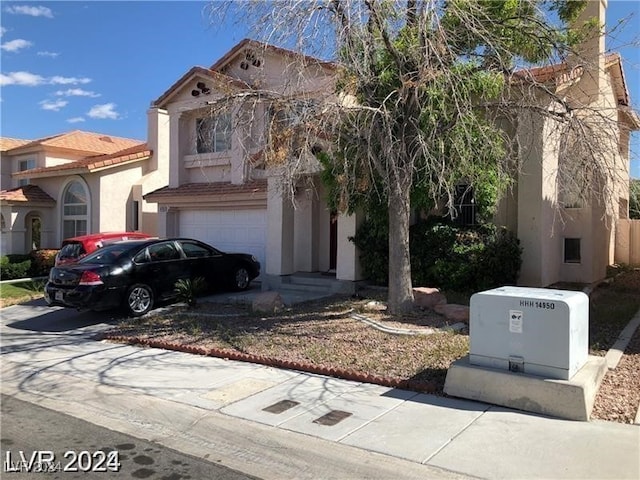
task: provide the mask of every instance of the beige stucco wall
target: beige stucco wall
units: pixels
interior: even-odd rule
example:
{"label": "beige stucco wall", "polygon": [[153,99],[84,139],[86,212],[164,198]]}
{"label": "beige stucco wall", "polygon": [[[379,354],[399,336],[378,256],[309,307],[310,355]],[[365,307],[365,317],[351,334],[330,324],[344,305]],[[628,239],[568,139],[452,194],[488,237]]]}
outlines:
{"label": "beige stucco wall", "polygon": [[251,49],[260,61],[260,67],[255,67],[250,61],[246,70],[242,69],[241,65],[245,60],[245,56],[242,54],[235,58],[226,68],[226,74],[239,79],[251,85],[259,86],[262,90],[271,90],[281,92],[285,94],[293,94],[301,92],[330,91],[334,80],[330,75],[331,71],[315,64],[309,64],[301,70],[298,57],[291,57],[278,54],[269,49]]}
{"label": "beige stucco wall", "polygon": [[559,240],[554,228],[554,214],[557,195],[556,188],[557,154],[558,141],[553,123],[532,112],[525,112],[519,115],[517,133],[520,148],[519,155],[523,164],[518,177],[518,224],[517,235],[520,240],[523,251],[522,264],[519,283],[528,286],[543,286],[557,281]]}
{"label": "beige stucco wall", "polygon": [[616,232],[615,262],[619,264],[624,264],[636,267],[640,267],[640,220],[625,219],[621,219],[617,221]]}
{"label": "beige stucco wall", "polygon": [[139,163],[137,166],[125,166],[118,168],[106,170],[103,174],[99,176],[99,186],[97,203],[96,208],[98,222],[96,231],[126,231],[132,229],[133,221],[133,203],[132,186],[142,175],[142,167]]}

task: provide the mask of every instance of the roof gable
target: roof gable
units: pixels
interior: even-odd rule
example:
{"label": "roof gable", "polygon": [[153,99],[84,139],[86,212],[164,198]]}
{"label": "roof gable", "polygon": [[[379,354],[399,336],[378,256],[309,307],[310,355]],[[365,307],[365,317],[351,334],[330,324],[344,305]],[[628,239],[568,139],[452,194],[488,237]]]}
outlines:
{"label": "roof gable", "polygon": [[[186,89],[196,90],[193,85],[189,86],[193,81],[201,79],[207,81],[213,81],[217,88],[230,88],[239,90],[251,88],[247,84],[239,80],[230,77],[218,72],[199,66],[194,66],[187,72],[156,100],[153,103],[154,106],[163,107]],[[210,88],[205,85],[197,90],[198,94],[192,96],[196,96],[206,93],[206,88]]]}
{"label": "roof gable", "polygon": [[294,58],[306,64],[315,64],[333,70],[336,68],[336,63],[324,61],[314,57],[295,52],[291,50],[250,39],[245,38],[214,63],[210,68],[215,71],[224,71],[225,67],[235,60],[238,56],[243,54],[246,48],[251,48],[260,51],[267,50],[277,55]]}

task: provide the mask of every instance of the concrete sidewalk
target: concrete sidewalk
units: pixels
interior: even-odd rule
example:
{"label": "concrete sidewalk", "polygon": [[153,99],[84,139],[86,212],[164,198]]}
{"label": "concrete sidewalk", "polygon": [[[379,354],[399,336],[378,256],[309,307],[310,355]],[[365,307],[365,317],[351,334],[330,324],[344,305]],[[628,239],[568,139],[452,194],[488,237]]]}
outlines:
{"label": "concrete sidewalk", "polygon": [[[37,331],[16,327],[24,324],[25,306],[2,309],[2,393],[70,414],[107,427],[157,442],[195,456],[219,460],[227,466],[264,478],[586,478],[640,479],[640,427],[603,422],[574,422],[547,418],[482,404],[209,357],[93,341],[91,336],[106,325],[88,325],[69,332]],[[48,315],[51,309],[32,306],[29,315]]]}

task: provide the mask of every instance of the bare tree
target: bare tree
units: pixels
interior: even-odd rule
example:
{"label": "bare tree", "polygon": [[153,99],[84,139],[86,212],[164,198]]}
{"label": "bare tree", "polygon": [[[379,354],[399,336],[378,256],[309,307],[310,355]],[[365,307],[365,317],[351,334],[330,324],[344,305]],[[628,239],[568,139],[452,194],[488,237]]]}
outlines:
{"label": "bare tree", "polygon": [[[294,125],[272,117],[264,155],[268,165],[280,167],[288,184],[295,185],[313,162],[303,161],[311,155],[320,158],[323,168],[333,180],[336,205],[344,211],[356,208],[376,193],[387,205],[389,231],[389,311],[396,313],[410,309],[413,303],[409,246],[410,212],[443,204],[455,216],[454,195],[456,184],[486,185],[494,203],[513,181],[519,168],[518,154],[527,146],[504,125],[513,125],[525,118],[551,120],[558,142],[560,178],[572,180],[575,195],[592,200],[593,192],[612,194],[611,173],[625,175],[605,149],[616,148],[617,122],[611,111],[594,110],[590,97],[566,99],[566,92],[558,90],[556,80],[559,76],[570,82],[587,68],[598,76],[601,65],[588,65],[575,46],[603,34],[596,20],[576,22],[587,2],[580,0],[522,0],[502,1],[480,0],[303,0],[213,3],[211,13],[219,23],[226,16],[241,16],[243,23],[251,25],[256,39],[334,62],[333,84],[321,91],[304,88],[311,59],[302,55],[291,60],[291,77],[301,83],[277,92],[251,91],[252,99],[267,100],[281,112],[295,112],[299,119]],[[531,65],[546,65],[550,72],[527,70]]]}

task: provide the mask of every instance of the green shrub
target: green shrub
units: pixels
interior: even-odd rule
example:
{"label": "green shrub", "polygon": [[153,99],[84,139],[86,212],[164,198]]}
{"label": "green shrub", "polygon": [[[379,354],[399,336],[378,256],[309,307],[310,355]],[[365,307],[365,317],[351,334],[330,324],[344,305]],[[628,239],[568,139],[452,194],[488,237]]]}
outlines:
{"label": "green shrub", "polygon": [[360,249],[361,268],[364,276],[371,282],[378,285],[386,285],[388,281],[388,263],[389,259],[388,246],[388,227],[386,222],[369,219],[361,224],[357,231],[355,236],[350,238]]}
{"label": "green shrub", "polygon": [[[410,228],[410,244],[412,275],[412,283],[417,286],[433,286],[445,290],[468,291],[477,291],[516,283],[521,264],[521,250],[518,239],[509,231],[490,224],[467,228],[455,226],[440,219],[431,219],[414,225]],[[363,273],[370,281],[379,284],[386,284],[388,280],[388,229],[375,222],[366,222],[361,226],[353,240],[360,250]]]}
{"label": "green shrub", "polygon": [[35,277],[38,276],[45,276],[49,274],[50,269],[54,266],[56,253],[59,251],[55,249],[41,249],[32,251],[29,255],[31,263],[30,275]]}
{"label": "green shrub", "polygon": [[196,307],[197,303],[197,296],[203,293],[207,288],[206,280],[202,277],[197,277],[193,279],[183,279],[179,280],[175,283],[174,288],[178,301],[184,302],[191,308]]}
{"label": "green shrub", "polygon": [[13,262],[11,257],[17,257],[14,255],[10,256],[3,256],[0,260],[0,280],[10,280],[24,278],[28,277],[28,272],[32,262],[28,259],[23,261]]}

